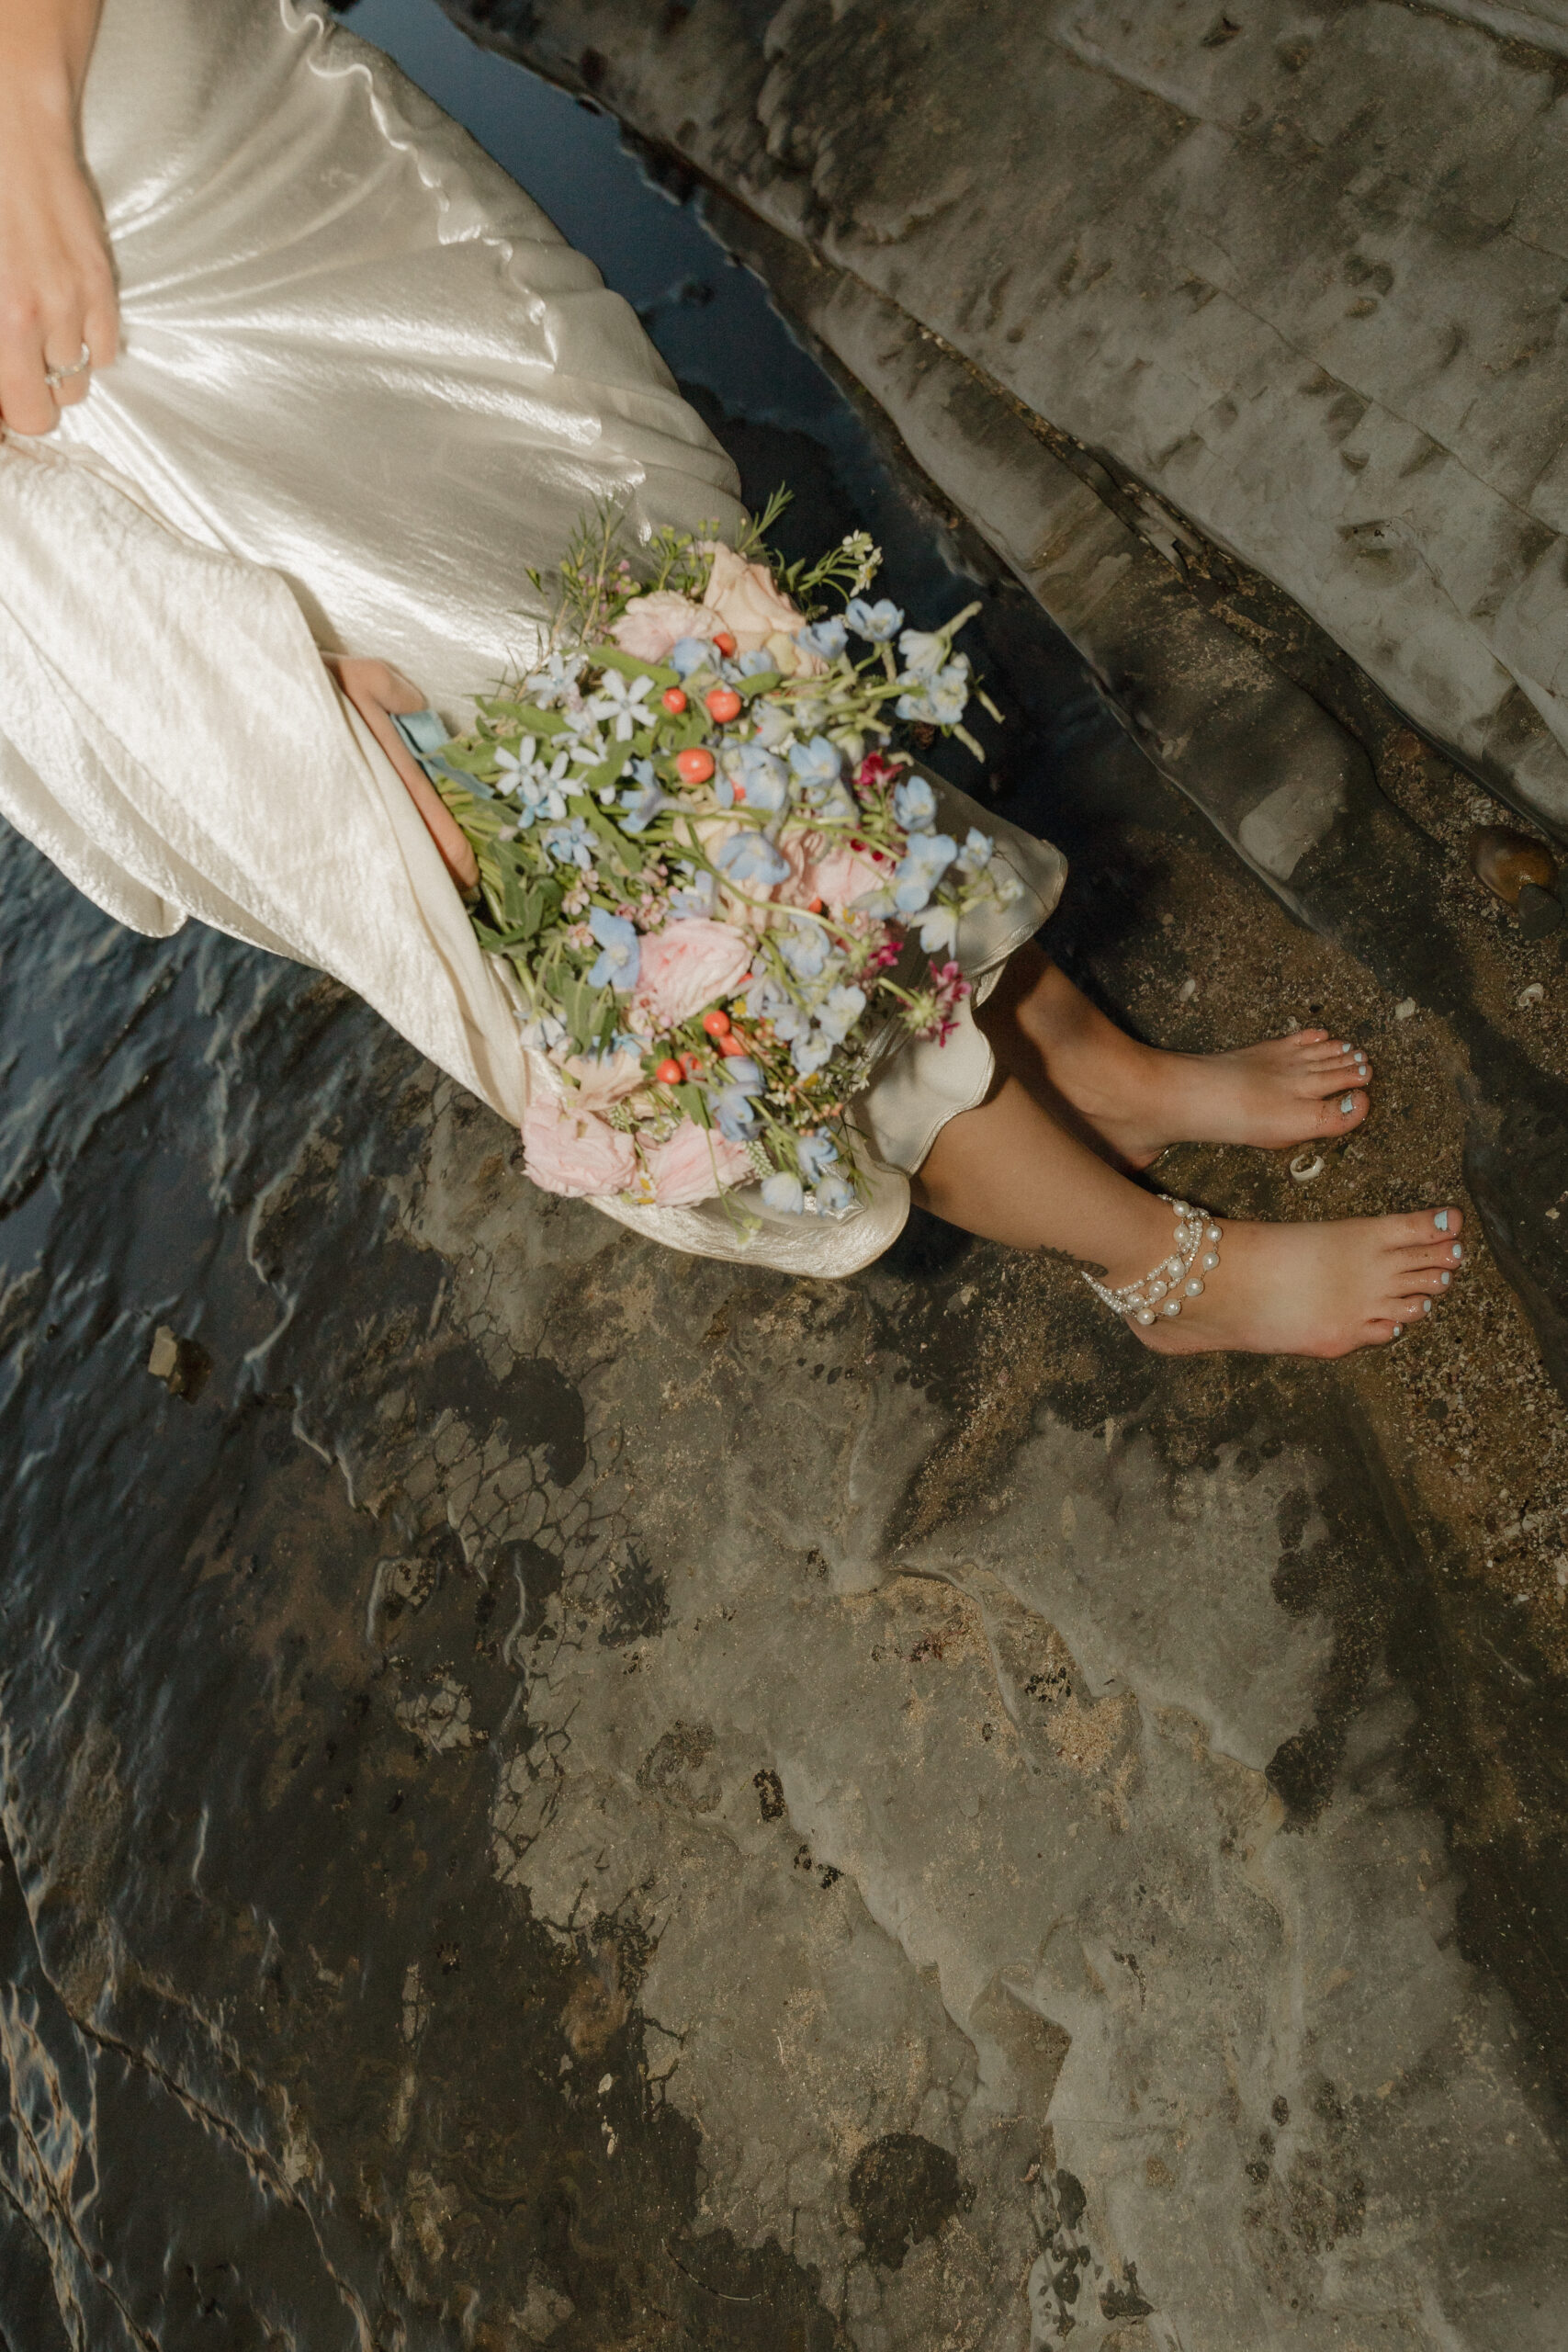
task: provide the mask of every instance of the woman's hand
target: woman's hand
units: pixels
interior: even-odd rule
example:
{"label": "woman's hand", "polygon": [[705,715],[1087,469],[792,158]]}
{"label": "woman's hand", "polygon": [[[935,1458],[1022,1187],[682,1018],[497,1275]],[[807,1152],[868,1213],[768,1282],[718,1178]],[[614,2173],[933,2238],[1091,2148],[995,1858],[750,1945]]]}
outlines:
{"label": "woman's hand", "polygon": [[326,656],[343,691],[387,753],[414,803],[453,880],[465,895],[478,887],[479,872],[472,848],[446,805],[412,756],[392,722],[392,714],[409,714],[427,707],[424,696],[404,677],[386,663],[368,659]]}
{"label": "woman's hand", "polygon": [[[76,107],[97,23],[97,0],[0,0],[0,424],[21,435],[41,435],[53,429],[62,409],[85,398],[91,383],[87,368],[72,374],[87,356],[94,368],[110,365],[118,351],[118,311],[114,274],[101,214],[79,155]],[[55,386],[47,380],[50,370],[62,374]]]}

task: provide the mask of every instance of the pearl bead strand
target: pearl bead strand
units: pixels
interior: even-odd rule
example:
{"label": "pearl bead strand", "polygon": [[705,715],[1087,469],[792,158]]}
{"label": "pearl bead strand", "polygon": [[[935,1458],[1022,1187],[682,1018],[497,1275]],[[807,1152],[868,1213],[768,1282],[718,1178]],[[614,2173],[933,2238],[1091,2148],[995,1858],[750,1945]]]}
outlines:
{"label": "pearl bead strand", "polygon": [[1172,1253],[1138,1281],[1112,1291],[1085,1272],[1083,1279],[1106,1306],[1120,1317],[1131,1316],[1141,1327],[1150,1327],[1160,1317],[1174,1319],[1180,1315],[1184,1302],[1203,1295],[1206,1278],[1219,1267],[1222,1227],[1201,1211],[1165,1194],[1158,1196],[1172,1210],[1176,1222]]}

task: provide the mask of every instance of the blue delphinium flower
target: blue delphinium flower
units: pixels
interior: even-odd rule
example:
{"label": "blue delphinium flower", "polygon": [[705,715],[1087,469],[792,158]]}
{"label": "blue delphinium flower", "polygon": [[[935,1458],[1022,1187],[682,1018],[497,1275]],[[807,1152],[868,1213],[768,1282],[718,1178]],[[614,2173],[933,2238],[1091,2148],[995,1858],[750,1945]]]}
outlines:
{"label": "blue delphinium flower", "polygon": [[908,831],[929,830],[934,823],[937,804],[934,792],[930,783],[919,775],[911,775],[896,787],[893,796],[894,813],[898,822]]}
{"label": "blue delphinium flower", "polygon": [[799,1161],[802,1172],[807,1181],[814,1183],[823,1177],[839,1157],[837,1146],[829,1134],[820,1129],[800,1136],[797,1147]]}
{"label": "blue delphinium flower", "polygon": [[961,872],[972,876],[979,873],[989,865],[995,847],[994,839],[977,828],[972,827],[967,833],[957,861]]}
{"label": "blue delphinium flower", "polygon": [[759,1064],[749,1056],[738,1055],[726,1057],[724,1064],[724,1076],[730,1085],[748,1094],[762,1091],[765,1084],[764,1075]]}
{"label": "blue delphinium flower", "polygon": [[831,1216],[842,1215],[855,1204],[856,1196],[852,1187],[844,1178],[837,1174],[830,1174],[814,1188],[814,1196],[819,1211]]}
{"label": "blue delphinium flower", "polygon": [[818,733],[806,743],[795,743],[789,752],[790,769],[802,787],[807,794],[825,791],[839,783],[842,763],[842,752],[826,737]]}
{"label": "blue delphinium flower", "polygon": [[562,824],[554,826],[543,835],[544,847],[555,862],[561,864],[571,863],[585,870],[592,864],[594,842],[586,820],[576,815]]}
{"label": "blue delphinium flower", "polygon": [[857,986],[840,985],[830,991],[818,1016],[822,1031],[836,1045],[841,1044],[864,1010],[866,1002],[865,992]]}
{"label": "blue delphinium flower", "polygon": [[822,927],[796,922],[778,936],[779,950],[798,979],[810,980],[820,977],[829,957],[831,943]]}
{"label": "blue delphinium flower", "polygon": [[792,1061],[801,1076],[807,1076],[824,1067],[830,1057],[833,1050],[833,1042],[819,1030],[812,1030],[807,1034],[796,1037],[791,1046]]}
{"label": "blue delphinium flower", "polygon": [[919,916],[919,935],[920,947],[928,956],[952,950],[956,941],[958,917],[953,909],[933,903],[927,906]]}
{"label": "blue delphinium flower", "polygon": [[754,743],[749,743],[739,752],[737,762],[738,779],[744,787],[746,807],[765,814],[777,814],[786,807],[789,797],[789,775],[784,764],[775,754]]}
{"label": "blue delphinium flower", "polygon": [[944,632],[924,632],[907,628],[899,639],[899,655],[906,673],[913,679],[922,680],[933,677],[943,666],[949,655],[949,641]]}
{"label": "blue delphinium flower", "polygon": [[777,1171],[765,1180],[761,1187],[761,1195],[764,1204],[775,1213],[801,1214],[805,1205],[805,1191],[799,1178],[786,1171]]}
{"label": "blue delphinium flower", "polygon": [[845,650],[848,633],[844,618],[836,616],[811,624],[795,632],[795,643],[829,661],[835,659]]}
{"label": "blue delphinium flower", "polygon": [[739,1142],[747,1140],[758,1131],[761,1122],[754,1103],[748,1094],[736,1086],[709,1092],[708,1099],[710,1109],[721,1133],[729,1140]]}
{"label": "blue delphinium flower", "polygon": [[660,788],[650,763],[640,760],[633,763],[631,772],[635,781],[622,791],[620,802],[622,826],[625,831],[635,836],[641,833],[660,811],[672,804]]}
{"label": "blue delphinium flower", "polygon": [[750,678],[770,673],[776,670],[777,664],[774,657],[763,649],[757,649],[740,655],[735,666],[738,675],[742,678]]}
{"label": "blue delphinium flower", "polygon": [[674,669],[679,676],[684,678],[705,665],[712,666],[715,662],[714,649],[706,639],[688,636],[677,640],[666,657],[667,666]]}
{"label": "blue delphinium flower", "polygon": [[712,919],[714,913],[716,885],[715,876],[707,869],[683,865],[676,869],[683,877],[682,886],[671,890],[668,900],[671,914],[682,918]]}
{"label": "blue delphinium flower", "polygon": [[904,916],[919,912],[927,904],[938,881],[957,854],[956,843],[946,834],[919,833],[910,837],[908,853],[892,877],[895,909]]}
{"label": "blue delphinium flower", "polygon": [[788,878],[791,870],[786,860],[761,831],[748,831],[733,836],[717,850],[716,863],[731,881],[743,885],[749,883],[766,889]]}
{"label": "blue delphinium flower", "polygon": [[855,598],[847,605],[844,617],[850,628],[874,644],[888,643],[903,627],[905,616],[888,598],[871,605],[863,598]]}
{"label": "blue delphinium flower", "polygon": [[602,951],[587,978],[592,988],[610,987],[627,992],[636,986],[641,956],[638,935],[632,922],[596,907],[589,910],[588,925]]}
{"label": "blue delphinium flower", "polygon": [[969,669],[966,658],[961,656],[929,679],[907,674],[898,681],[909,689],[901,695],[896,706],[897,716],[911,721],[947,726],[958,724],[967,706]]}
{"label": "blue delphinium flower", "polygon": [[775,1034],[782,1041],[792,1044],[808,1035],[811,1025],[809,1014],[781,991],[770,1014]]}

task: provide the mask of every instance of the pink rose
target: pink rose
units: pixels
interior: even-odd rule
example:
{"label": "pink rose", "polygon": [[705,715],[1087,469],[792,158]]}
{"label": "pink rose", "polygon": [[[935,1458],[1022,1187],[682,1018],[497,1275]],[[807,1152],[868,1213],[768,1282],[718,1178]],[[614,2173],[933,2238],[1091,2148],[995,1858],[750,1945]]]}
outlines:
{"label": "pink rose", "polygon": [[735,926],[701,918],[675,920],[658,933],[642,939],[637,981],[631,1002],[630,1025],[641,1035],[662,1035],[720,998],[732,994],[751,964],[752,945],[748,936]]}
{"label": "pink rose", "polygon": [[628,1096],[643,1085],[644,1077],[640,1057],[623,1051],[605,1057],[570,1056],[562,1066],[567,1074],[577,1082],[575,1091],[569,1091],[567,1099],[572,1110],[597,1112]]}
{"label": "pink rose", "polygon": [[829,912],[840,915],[858,896],[887,886],[895,870],[892,862],[884,867],[877,865],[869,853],[856,853],[842,840],[827,844],[821,855],[806,863],[800,883],[801,900],[808,905],[814,898],[820,898]]}
{"label": "pink rose", "polygon": [[728,546],[715,544],[712,548],[712,569],[702,602],[733,636],[740,652],[761,650],[775,633],[791,639],[803,624],[803,615],[777,588],[765,565],[746,562]]}
{"label": "pink rose", "polygon": [[521,1128],[526,1174],[541,1189],[570,1197],[596,1197],[615,1194],[631,1186],[637,1170],[631,1140],[592,1114],[540,1095],[525,1112]]}
{"label": "pink rose", "polygon": [[671,1206],[694,1204],[716,1196],[721,1189],[755,1181],[755,1172],[746,1148],[686,1119],[663,1144],[649,1148],[644,1155],[657,1206]]}
{"label": "pink rose", "polygon": [[609,632],[617,645],[632,658],[654,663],[662,662],[675,643],[686,636],[710,640],[721,624],[716,613],[670,590],[642,594],[630,603]]}

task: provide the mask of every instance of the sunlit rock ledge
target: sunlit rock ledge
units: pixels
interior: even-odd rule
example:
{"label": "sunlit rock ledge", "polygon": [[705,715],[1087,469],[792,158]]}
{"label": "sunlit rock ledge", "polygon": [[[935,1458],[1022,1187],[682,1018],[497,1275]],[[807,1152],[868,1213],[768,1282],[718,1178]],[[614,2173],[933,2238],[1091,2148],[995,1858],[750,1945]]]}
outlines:
{"label": "sunlit rock ledge", "polygon": [[604,103],[770,223],[896,305],[1047,424],[1089,447],[1296,600],[1417,725],[1557,832],[1568,833],[1568,131],[1562,69],[1568,18],[1563,0],[1298,6],[1282,0],[1044,0],[1026,10],[938,0],[896,13],[827,0],[447,0],[458,22]]}

